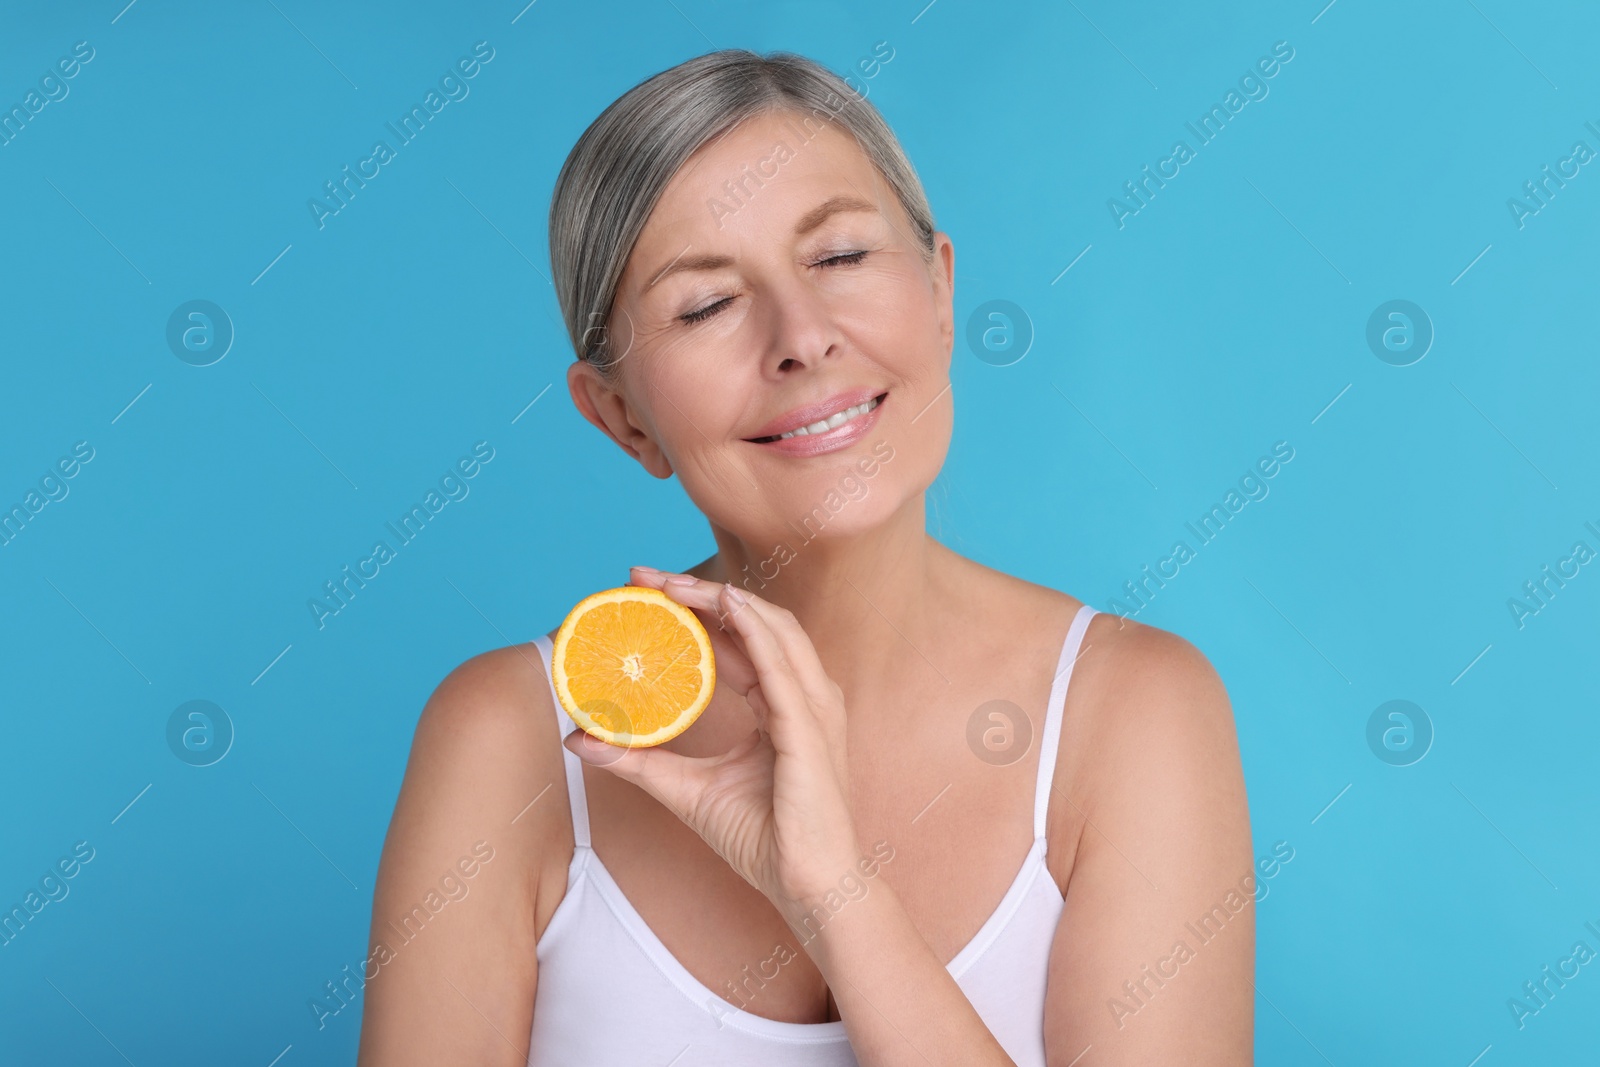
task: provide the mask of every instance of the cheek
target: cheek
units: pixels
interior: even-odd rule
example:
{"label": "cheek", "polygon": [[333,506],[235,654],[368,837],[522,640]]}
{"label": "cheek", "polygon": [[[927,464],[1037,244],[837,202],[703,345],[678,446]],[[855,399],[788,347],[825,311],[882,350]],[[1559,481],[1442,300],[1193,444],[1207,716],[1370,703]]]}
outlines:
{"label": "cheek", "polygon": [[857,314],[864,328],[875,339],[874,353],[908,364],[925,362],[931,357],[944,355],[934,291],[925,273],[920,268],[906,269],[910,265],[895,264],[897,268],[871,280],[862,289]]}
{"label": "cheek", "polygon": [[[892,473],[900,493],[906,496],[926,492],[936,480],[945,462],[953,435],[954,411],[951,393],[944,389],[948,382],[947,375],[940,381],[922,386],[913,411],[902,411],[903,419],[897,420],[895,437],[889,442],[895,445],[895,457],[884,468],[884,473]],[[918,410],[923,411],[914,423],[909,422]]]}
{"label": "cheek", "polygon": [[949,339],[942,332],[935,290],[920,261],[908,254],[861,289],[862,302],[853,312],[850,335],[863,354],[886,375],[894,393],[893,414],[887,412],[867,445],[882,439],[883,453],[892,448],[892,456],[873,479],[864,512],[870,512],[926,490],[936,478],[946,457],[953,430],[954,409],[949,387],[952,349]]}
{"label": "cheek", "polygon": [[697,345],[691,335],[654,347],[631,367],[643,388],[633,391],[632,403],[650,432],[676,466],[696,454],[728,447],[738,427],[750,417],[746,409],[750,397],[759,395],[753,369],[715,358],[710,346]]}

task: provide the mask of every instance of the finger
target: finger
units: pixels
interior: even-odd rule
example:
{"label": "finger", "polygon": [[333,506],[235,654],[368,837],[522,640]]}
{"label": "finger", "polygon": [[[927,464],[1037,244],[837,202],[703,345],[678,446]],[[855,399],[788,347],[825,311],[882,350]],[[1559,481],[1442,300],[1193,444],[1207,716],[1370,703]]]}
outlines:
{"label": "finger", "polygon": [[711,581],[687,574],[675,573],[662,573],[660,589],[679,603],[714,616],[720,625],[724,609],[719,596],[724,583]]}
{"label": "finger", "polygon": [[576,728],[563,739],[563,746],[586,763],[603,768],[616,776],[641,788],[681,818],[702,789],[707,758],[686,756],[656,747],[632,748],[608,743]]}
{"label": "finger", "polygon": [[793,715],[775,714],[770,706],[764,717],[766,731],[776,750],[799,756],[815,741],[820,744],[823,758],[830,759],[839,782],[849,781],[844,752],[846,719],[841,688],[828,676],[810,639],[791,612],[729,585],[723,594],[731,621],[743,636],[748,653],[762,678],[757,694],[765,694],[771,706],[802,709],[807,721],[803,726]]}
{"label": "finger", "polygon": [[647,566],[632,566],[630,570],[629,584],[636,586],[655,588],[660,589],[662,583],[667,576],[667,573]]}
{"label": "finger", "polygon": [[671,599],[693,610],[702,621],[713,644],[717,662],[718,683],[726,685],[746,698],[757,681],[757,673],[742,645],[737,631],[726,625],[723,617],[725,608],[719,597],[723,584],[681,574],[663,574],[659,589]]}
{"label": "finger", "polygon": [[733,590],[734,595],[746,601],[744,605],[733,602],[731,612],[753,611],[772,635],[784,659],[809,700],[820,706],[836,702],[838,698],[837,688],[821,663],[814,644],[791,612],[744,590]]}
{"label": "finger", "polygon": [[629,585],[656,589],[695,612],[712,642],[718,668],[718,683],[746,697],[756,682],[756,673],[732,631],[721,624],[721,609],[716,599],[721,584],[703,580],[690,575],[638,565],[630,568]]}
{"label": "finger", "polygon": [[772,627],[759,610],[749,610],[752,601],[746,599],[740,604],[741,593],[726,585],[722,594],[728,617],[743,639],[744,646],[759,676],[760,690],[766,701],[766,730],[780,749],[785,748],[785,740],[794,736],[787,729],[798,715],[810,715],[811,701]]}
{"label": "finger", "polygon": [[[819,705],[838,702],[837,689],[823,667],[810,639],[790,612],[744,590],[737,590],[749,603],[741,605],[723,599],[724,583],[713,582],[690,575],[667,573],[662,575],[661,590],[671,598],[700,613],[715,613],[720,624],[718,629],[707,628],[715,641],[718,632],[742,637],[740,629],[730,625],[730,617],[742,610],[753,610],[759,613],[775,636],[792,673],[809,699]],[[745,648],[738,663],[729,664],[726,679],[732,688],[749,698],[758,676]],[[719,680],[724,676],[723,664],[719,659]]]}
{"label": "finger", "polygon": [[743,695],[747,705],[753,713],[757,733],[764,734],[769,733],[769,724],[770,708],[759,684],[753,686]]}
{"label": "finger", "polygon": [[[710,615],[715,613],[715,594],[721,583],[710,582],[690,575],[663,571],[644,566],[635,566],[630,568],[629,584],[638,587],[653,588],[666,594],[677,602],[689,607],[699,615]],[[706,618],[701,618],[710,633],[716,633],[722,628]],[[682,595],[684,590],[689,590],[688,595]]]}

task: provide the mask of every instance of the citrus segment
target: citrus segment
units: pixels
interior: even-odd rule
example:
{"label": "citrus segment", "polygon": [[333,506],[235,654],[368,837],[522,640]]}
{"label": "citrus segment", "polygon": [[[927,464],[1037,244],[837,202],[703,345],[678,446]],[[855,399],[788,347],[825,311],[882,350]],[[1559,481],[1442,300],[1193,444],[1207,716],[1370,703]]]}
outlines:
{"label": "citrus segment", "polygon": [[594,593],[578,603],[566,617],[553,640],[551,681],[564,710],[584,732],[614,745],[649,748],[671,739],[691,725],[709,703],[716,682],[712,645],[704,627],[692,611],[651,587],[626,586]]}

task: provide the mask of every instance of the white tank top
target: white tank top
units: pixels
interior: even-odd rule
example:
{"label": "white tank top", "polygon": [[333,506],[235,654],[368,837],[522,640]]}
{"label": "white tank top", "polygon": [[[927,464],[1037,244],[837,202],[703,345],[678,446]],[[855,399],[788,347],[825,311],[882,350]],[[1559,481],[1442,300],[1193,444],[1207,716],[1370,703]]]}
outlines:
{"label": "white tank top", "polygon": [[[633,907],[591,847],[580,758],[563,753],[576,845],[568,871],[566,892],[537,943],[538,976],[528,1067],[649,1064],[664,1067],[761,1064],[765,1067],[858,1067],[842,1022],[790,1023],[750,1014],[702,984],[668,950]],[[1047,967],[1053,935],[1065,902],[1046,866],[1046,816],[1067,688],[1084,634],[1096,610],[1085,603],[1072,620],[1059,657],[1040,744],[1033,818],[1034,840],[1007,892],[976,934],[946,966],[993,1035],[1019,1067],[1045,1067],[1043,1024]],[[551,691],[563,737],[577,728]],[[543,635],[536,639],[549,677],[551,642]]]}

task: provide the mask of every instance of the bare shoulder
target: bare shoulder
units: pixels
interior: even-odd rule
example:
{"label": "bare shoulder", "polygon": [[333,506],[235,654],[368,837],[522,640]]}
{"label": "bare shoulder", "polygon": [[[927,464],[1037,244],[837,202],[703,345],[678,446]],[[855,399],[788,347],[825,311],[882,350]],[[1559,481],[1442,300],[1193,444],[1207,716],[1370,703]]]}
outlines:
{"label": "bare shoulder", "polygon": [[[1234,738],[1232,710],[1224,684],[1208,658],[1188,638],[1103,610],[1091,618],[1078,650],[1066,699],[1063,743],[1058,751],[1057,780],[1093,784],[1084,776],[1098,770],[1100,777],[1117,777],[1141,765],[1222,755],[1216,746],[1230,747]],[[1063,591],[991,570],[1005,603],[1005,613],[1057,631],[1085,604]],[[1208,746],[1198,751],[1188,745],[1203,738]]]}
{"label": "bare shoulder", "polygon": [[517,746],[516,758],[507,761],[507,766],[527,769],[542,754],[547,764],[539,770],[560,772],[558,724],[543,662],[538,649],[530,643],[493,649],[467,659],[442,679],[428,700],[419,719],[412,750],[412,762],[469,755],[491,758],[495,754],[479,750],[478,743],[497,740]]}
{"label": "bare shoulder", "polygon": [[1207,680],[1220,684],[1220,679],[1206,656],[1190,641],[1181,635],[1108,612],[1099,612],[1093,628],[1097,639],[1107,651],[1106,664],[1123,682],[1142,678],[1162,684]]}
{"label": "bare shoulder", "polygon": [[[1235,728],[1228,693],[1214,665],[1189,639],[1169,631],[1102,611],[1090,621],[1069,695],[1068,718],[1077,720],[1081,749],[1093,750],[1098,779],[1115,779],[1140,768],[1170,770],[1188,767],[1198,772],[1208,767],[1225,772],[1237,759]],[[1084,786],[1094,784],[1093,778],[1085,778]]]}
{"label": "bare shoulder", "polygon": [[[1179,1062],[1206,1066],[1250,1062],[1253,1008],[1254,919],[1250,821],[1231,703],[1216,669],[1191,640],[1111,613],[1093,618],[1068,696],[1068,720],[1073,726],[1068,789],[1084,827],[1076,840],[1066,887],[1073,904],[1058,926],[1052,950],[1045,1036],[1053,1061],[1067,1062],[1088,1040],[1106,1065]],[[1180,968],[1204,977],[1174,982]]]}
{"label": "bare shoulder", "polygon": [[[1061,769],[1074,802],[1093,825],[1116,823],[1146,837],[1152,845],[1183,835],[1189,844],[1241,856],[1248,852],[1250,830],[1233,707],[1220,674],[1195,644],[1179,634],[1103,612],[1092,619],[1068,697],[1067,717],[1072,735],[1070,762]],[[1080,849],[1104,845],[1103,841],[1080,838]]]}
{"label": "bare shoulder", "polygon": [[558,723],[539,651],[532,644],[487,651],[460,664],[437,685],[420,715],[383,850],[374,892],[360,1063],[433,1063],[462,1058],[477,1063],[517,1063],[496,1031],[525,1033],[531,1022],[537,973],[535,950],[541,896],[553,880],[543,875],[565,863],[571,852]]}
{"label": "bare shoulder", "polygon": [[[1055,781],[1067,788],[1072,804],[1056,797],[1052,804],[1067,810],[1061,819],[1051,818],[1068,836],[1083,819],[1073,817],[1072,807],[1110,795],[1130,781],[1143,781],[1146,773],[1213,775],[1219,785],[1237,772],[1238,758],[1232,709],[1225,686],[1213,665],[1193,642],[1173,632],[1103,611],[1091,617],[1079,647],[1068,687]],[[1062,591],[975,564],[996,594],[994,603],[1005,605],[1001,614],[1058,632],[1082,607],[1084,602]]]}
{"label": "bare shoulder", "polygon": [[480,823],[484,833],[493,829],[511,845],[531,835],[537,838],[541,825],[563,823],[565,800],[522,810],[545,786],[562,779],[563,769],[558,723],[541,656],[532,643],[496,649],[476,655],[456,667],[440,682],[426,703],[415,730],[402,793],[414,786],[418,799],[427,801],[426,810],[403,811],[399,803],[389,836],[412,829],[410,824],[398,822],[401,815],[424,817],[433,821],[467,817]]}

